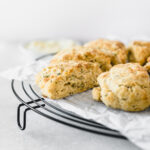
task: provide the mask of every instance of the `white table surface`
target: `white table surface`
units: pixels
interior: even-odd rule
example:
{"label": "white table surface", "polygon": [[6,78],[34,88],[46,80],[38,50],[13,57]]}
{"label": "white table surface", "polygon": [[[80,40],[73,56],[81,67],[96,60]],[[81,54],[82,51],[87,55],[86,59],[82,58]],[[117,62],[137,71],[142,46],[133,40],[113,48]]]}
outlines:
{"label": "white table surface", "polygon": [[[6,79],[0,78],[0,101],[1,99],[0,106],[0,150],[49,150],[83,150],[96,150],[100,149],[105,150],[139,150],[139,148],[134,145],[130,142],[126,140],[117,139],[100,135],[90,133],[62,125],[53,121],[47,119],[33,112],[29,112],[27,119],[27,126],[26,130],[22,131],[18,128],[16,121],[16,109],[19,103],[19,102],[15,97],[12,92],[10,85],[10,81]],[[10,43],[0,42],[0,71],[17,66],[17,65],[24,64],[25,62],[22,56],[15,43]]]}

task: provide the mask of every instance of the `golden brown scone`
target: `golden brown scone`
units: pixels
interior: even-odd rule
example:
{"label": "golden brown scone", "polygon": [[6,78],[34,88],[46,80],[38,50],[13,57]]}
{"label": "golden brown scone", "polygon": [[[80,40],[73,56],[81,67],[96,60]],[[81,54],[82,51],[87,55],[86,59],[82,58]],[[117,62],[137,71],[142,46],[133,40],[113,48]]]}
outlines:
{"label": "golden brown scone", "polygon": [[142,41],[134,41],[129,45],[128,49],[128,53],[129,51],[128,56],[129,62],[136,62],[142,64],[140,65],[144,65],[145,64],[147,59],[150,55],[150,42]]}
{"label": "golden brown scone", "polygon": [[125,63],[127,62],[127,51],[124,44],[122,42],[110,40],[103,39],[99,39],[94,41],[89,42],[84,45],[85,47],[89,47],[93,48],[98,49],[105,54],[111,56],[112,58],[111,60],[113,65]]}
{"label": "golden brown scone", "polygon": [[52,63],[67,61],[73,60],[74,61],[84,61],[89,62],[98,63],[100,67],[103,71],[109,70],[112,67],[111,62],[111,57],[103,53],[96,49],[94,49],[83,47],[75,47],[75,48],[64,50],[55,55],[52,59],[51,62]]}
{"label": "golden brown scone", "polygon": [[101,88],[100,93],[102,102],[106,105],[113,108],[120,109],[127,111],[140,111],[144,110],[150,106],[150,79],[148,74],[144,67],[140,66],[139,64],[133,63],[129,63],[125,64],[120,64],[115,66],[111,68],[109,72],[102,73],[98,78],[98,81]]}
{"label": "golden brown scone", "polygon": [[93,99],[96,101],[101,101],[101,91],[100,87],[95,87],[94,89],[93,87],[92,93]]}
{"label": "golden brown scone", "polygon": [[36,79],[36,83],[41,89],[41,91],[43,95],[52,99],[59,99],[73,94],[82,92],[94,87],[98,85],[97,79],[98,75],[102,72],[98,64],[94,63],[87,62],[81,61],[76,62],[74,61],[70,61],[68,62],[60,62],[48,65],[50,66],[46,68],[45,68],[37,75]]}

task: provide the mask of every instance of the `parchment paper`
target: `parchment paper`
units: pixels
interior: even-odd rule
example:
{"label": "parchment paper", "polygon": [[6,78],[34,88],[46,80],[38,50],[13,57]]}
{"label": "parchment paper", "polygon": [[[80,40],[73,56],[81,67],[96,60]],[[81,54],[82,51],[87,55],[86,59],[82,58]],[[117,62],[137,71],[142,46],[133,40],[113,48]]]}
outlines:
{"label": "parchment paper", "polygon": [[[126,112],[119,110],[112,109],[107,107],[102,103],[93,101],[92,98],[91,90],[89,90],[89,91],[74,95],[66,98],[66,100],[57,100],[57,101],[48,99],[50,100],[48,101],[52,103],[56,103],[60,106],[65,109],[73,112],[85,118],[93,119],[95,121],[105,125],[110,128],[118,130],[132,142],[143,149],[148,150],[150,150],[150,109],[145,110],[147,111],[133,113],[129,112]],[[47,66],[51,57],[47,58],[49,59],[40,60],[42,61],[34,62],[34,61],[24,66],[18,66],[20,67],[10,69],[4,72],[0,73],[0,76],[2,76],[8,79],[24,80],[29,82],[34,86],[36,86],[34,82],[35,76],[36,73],[40,71],[43,67]]]}

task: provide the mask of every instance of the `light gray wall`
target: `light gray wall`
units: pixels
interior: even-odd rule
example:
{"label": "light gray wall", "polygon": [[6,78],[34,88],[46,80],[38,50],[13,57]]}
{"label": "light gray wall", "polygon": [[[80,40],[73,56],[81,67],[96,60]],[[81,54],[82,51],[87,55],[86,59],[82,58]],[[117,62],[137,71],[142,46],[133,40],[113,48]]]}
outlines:
{"label": "light gray wall", "polygon": [[48,38],[67,37],[71,37],[77,39],[82,39],[86,40],[93,39],[107,35],[115,35],[125,37],[138,36],[145,35],[150,36],[150,0],[0,0],[0,39],[19,40],[24,40],[38,38]]}

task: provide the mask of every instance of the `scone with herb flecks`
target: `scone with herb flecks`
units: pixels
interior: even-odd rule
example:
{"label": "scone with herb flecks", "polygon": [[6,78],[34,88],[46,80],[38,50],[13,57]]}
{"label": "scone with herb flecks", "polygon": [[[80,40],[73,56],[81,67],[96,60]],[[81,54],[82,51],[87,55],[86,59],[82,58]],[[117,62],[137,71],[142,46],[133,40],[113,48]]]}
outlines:
{"label": "scone with herb flecks", "polygon": [[89,42],[84,45],[86,47],[94,48],[95,49],[99,49],[99,51],[100,51],[106,55],[112,56],[111,57],[111,64],[114,65],[119,64],[123,64],[127,62],[127,51],[124,44],[122,42],[118,41],[111,40],[101,39],[97,39],[99,40],[91,41]]}
{"label": "scone with herb flecks", "polygon": [[94,87],[98,85],[97,79],[98,75],[102,72],[98,64],[94,63],[87,62],[81,61],[76,62],[74,61],[70,61],[66,62],[60,62],[52,64],[51,64],[46,68],[45,68],[37,75],[36,79],[36,83],[41,89],[42,95],[52,99],[59,99],[73,94],[82,92]]}
{"label": "scone with herb flecks", "polygon": [[142,41],[134,41],[131,43],[130,44],[128,48],[128,53],[129,51],[128,56],[129,62],[136,62],[142,64],[140,65],[144,65],[145,64],[147,59],[150,55],[150,42]]}
{"label": "scone with herb flecks", "polygon": [[[127,111],[140,111],[144,110],[150,106],[150,78],[145,68],[140,65],[136,63],[128,63],[126,64],[120,64],[115,66],[111,68],[109,72],[102,73],[98,78],[99,86],[100,84],[100,89],[94,89],[93,94],[93,98],[99,101],[101,100],[104,104],[110,107]],[[101,92],[100,93],[100,94],[97,93]]]}
{"label": "scone with herb flecks", "polygon": [[95,63],[98,63],[100,68],[104,71],[106,71],[110,69],[112,67],[111,62],[111,56],[104,53],[96,49],[84,47],[74,47],[76,48],[68,49],[64,50],[55,55],[52,59],[51,62],[52,63],[67,61],[68,61],[72,60],[77,62],[78,61],[83,61]]}

